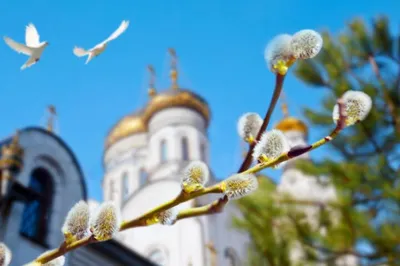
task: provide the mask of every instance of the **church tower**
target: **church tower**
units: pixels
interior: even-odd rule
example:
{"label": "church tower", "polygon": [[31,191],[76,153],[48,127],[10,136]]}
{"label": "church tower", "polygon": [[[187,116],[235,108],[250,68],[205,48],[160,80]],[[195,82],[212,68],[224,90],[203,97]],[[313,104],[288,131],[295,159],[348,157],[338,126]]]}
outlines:
{"label": "church tower", "polygon": [[[210,111],[207,103],[202,97],[191,91],[180,87],[178,80],[177,57],[174,49],[169,49],[169,55],[171,59],[170,76],[171,83],[170,87],[163,91],[157,91],[155,84],[155,72],[152,66],[148,67],[150,75],[149,90],[149,100],[143,108],[122,118],[110,131],[106,139],[104,156],[103,160],[105,172],[103,180],[104,200],[113,200],[121,208],[123,219],[132,219],[176,196],[181,190],[181,178],[180,174],[190,161],[201,160],[208,164],[208,144],[207,131],[210,118]],[[173,226],[154,225],[147,227],[124,231],[118,237],[122,243],[163,266],[187,265],[192,261],[192,266],[203,266],[208,264],[205,259],[206,249],[205,245],[207,231],[203,219],[194,218],[181,221]],[[187,202],[178,206],[180,208],[189,208],[193,202]]]}
{"label": "church tower", "polygon": [[175,173],[183,168],[190,160],[201,160],[207,163],[206,153],[208,148],[207,129],[210,116],[210,111],[207,104],[203,98],[193,92],[186,89],[182,89],[178,84],[177,58],[174,50],[169,48],[169,53],[171,57],[171,69],[170,73],[171,81],[171,87],[162,93],[153,93],[150,101],[143,115],[143,120],[148,126],[148,161],[147,165],[148,171],[152,174],[148,177],[153,181],[161,179],[170,178],[171,173]]}
{"label": "church tower", "polygon": [[[306,124],[302,121],[292,116],[289,116],[287,103],[285,101],[284,94],[283,97],[282,110],[284,118],[276,124],[275,128],[283,132],[286,136],[288,140],[291,147],[299,146],[303,146],[307,145],[308,132],[308,128]],[[278,189],[287,193],[293,193],[293,195],[299,195],[296,193],[301,192],[302,188],[298,188],[298,184],[296,185],[297,181],[301,181],[304,177],[302,172],[295,168],[296,161],[300,158],[305,159],[309,159],[309,153],[305,153],[299,157],[290,160],[283,166],[283,170],[280,183]]]}

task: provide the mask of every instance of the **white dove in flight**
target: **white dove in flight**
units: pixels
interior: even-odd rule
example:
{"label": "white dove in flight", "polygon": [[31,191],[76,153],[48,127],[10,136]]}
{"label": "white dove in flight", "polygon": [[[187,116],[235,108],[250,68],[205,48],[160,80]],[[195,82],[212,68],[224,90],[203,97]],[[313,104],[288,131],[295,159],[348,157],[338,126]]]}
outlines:
{"label": "white dove in flight", "polygon": [[125,20],[124,19],[118,28],[118,29],[111,34],[106,40],[98,44],[89,50],[86,50],[82,48],[75,46],[73,50],[73,53],[78,57],[82,57],[87,55],[88,57],[85,64],[87,64],[95,57],[96,57],[102,53],[106,48],[108,43],[113,40],[120,36],[121,34],[125,32],[129,25],[129,21]]}
{"label": "white dove in flight", "polygon": [[35,64],[39,61],[44,49],[50,44],[46,41],[42,42],[39,41],[40,37],[34,25],[31,23],[26,27],[25,36],[25,41],[26,45],[17,42],[10,38],[5,36],[4,39],[5,43],[11,48],[19,53],[21,53],[30,56],[29,58],[21,68],[22,70]]}

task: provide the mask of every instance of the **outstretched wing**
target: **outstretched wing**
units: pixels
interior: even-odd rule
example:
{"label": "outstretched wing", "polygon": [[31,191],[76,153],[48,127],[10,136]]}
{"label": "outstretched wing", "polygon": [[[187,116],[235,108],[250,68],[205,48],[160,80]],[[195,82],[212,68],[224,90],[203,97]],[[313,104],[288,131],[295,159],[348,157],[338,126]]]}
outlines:
{"label": "outstretched wing", "polygon": [[73,50],[74,55],[78,56],[76,57],[81,57],[87,55],[89,52],[86,50],[82,48],[78,47],[75,46]]}
{"label": "outstretched wing", "polygon": [[15,41],[8,37],[4,37],[4,40],[7,45],[14,50],[19,53],[22,53],[26,55],[30,56],[32,53],[31,49],[23,44],[15,42]]}
{"label": "outstretched wing", "polygon": [[40,40],[40,37],[35,26],[31,23],[27,26],[26,25],[25,39],[26,45],[32,47],[38,47],[40,43],[39,38]]}
{"label": "outstretched wing", "polygon": [[107,43],[115,39],[123,33],[125,32],[129,25],[129,21],[123,20],[122,22],[116,31],[115,31],[104,41],[101,44]]}
{"label": "outstretched wing", "polygon": [[25,63],[26,64],[22,65],[20,69],[23,70],[32,66],[33,65],[37,63],[37,59],[36,61],[34,57],[30,57]]}

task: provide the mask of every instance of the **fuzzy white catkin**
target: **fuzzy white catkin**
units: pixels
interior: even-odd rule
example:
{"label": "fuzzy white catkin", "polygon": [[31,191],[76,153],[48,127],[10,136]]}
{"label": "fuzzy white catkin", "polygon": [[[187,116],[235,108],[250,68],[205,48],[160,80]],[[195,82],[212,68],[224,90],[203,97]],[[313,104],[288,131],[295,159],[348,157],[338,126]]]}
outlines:
{"label": "fuzzy white catkin", "polygon": [[226,185],[226,190],[225,188],[224,194],[230,199],[228,200],[233,200],[241,198],[250,194],[256,190],[257,190],[258,186],[258,181],[256,176],[252,174],[235,174],[224,181]]}
{"label": "fuzzy white catkin", "polygon": [[323,40],[321,35],[317,32],[313,30],[305,29],[307,30],[302,30],[294,34],[291,39],[290,48],[294,57],[297,59],[307,59],[315,57],[319,53],[322,48],[323,44]]}
{"label": "fuzzy white catkin", "polygon": [[290,150],[290,146],[286,137],[281,131],[274,129],[273,130],[265,132],[262,136],[260,140],[254,148],[252,156],[254,160],[258,160],[261,155],[265,155],[269,160],[275,159],[284,153]]}
{"label": "fuzzy white catkin", "polygon": [[177,218],[178,212],[176,208],[172,208],[158,214],[158,218],[161,224],[166,225],[173,225],[175,222]]}
{"label": "fuzzy white catkin", "polygon": [[292,53],[290,43],[291,45],[292,36],[288,34],[282,34],[273,38],[267,45],[265,49],[264,56],[269,69],[273,72],[277,72],[274,68],[274,64],[275,66],[279,60],[286,62],[292,57]]}
{"label": "fuzzy white catkin", "polygon": [[251,137],[256,138],[261,127],[263,122],[263,120],[259,114],[255,113],[245,113],[239,118],[238,123],[238,133],[241,138],[246,141]]}
{"label": "fuzzy white catkin", "polygon": [[105,241],[113,238],[119,230],[120,222],[121,221],[120,216],[120,212],[113,202],[104,202],[96,209],[95,214],[91,217],[90,222],[91,230],[95,238],[99,241]]}
{"label": "fuzzy white catkin", "polygon": [[184,169],[183,174],[182,183],[182,187],[187,186],[198,185],[203,186],[208,182],[209,178],[209,169],[207,165],[204,162],[200,161],[193,161]]}
{"label": "fuzzy white catkin", "polygon": [[[357,91],[349,90],[344,93],[341,97],[345,106],[346,118],[346,126],[350,126],[356,123],[365,119],[368,115],[372,107],[372,100],[369,95],[361,91]],[[339,120],[339,107],[337,103],[334,107],[332,116],[335,123]]]}
{"label": "fuzzy white catkin", "polygon": [[8,266],[10,264],[12,256],[12,254],[10,250],[4,243],[0,243],[0,266]]}
{"label": "fuzzy white catkin", "polygon": [[62,233],[69,233],[76,237],[77,240],[84,238],[89,232],[89,223],[90,215],[89,208],[88,204],[84,201],[80,201],[74,205],[68,213],[62,228]]}

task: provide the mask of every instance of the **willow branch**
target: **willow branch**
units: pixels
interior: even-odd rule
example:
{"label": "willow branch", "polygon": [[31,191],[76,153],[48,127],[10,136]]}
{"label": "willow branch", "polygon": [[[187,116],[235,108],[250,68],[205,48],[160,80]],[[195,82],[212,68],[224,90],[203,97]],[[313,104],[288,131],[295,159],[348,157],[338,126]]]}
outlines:
{"label": "willow branch", "polygon": [[123,222],[120,227],[120,232],[134,227],[147,226],[147,220],[150,219],[160,212],[170,209],[182,203],[197,197],[213,193],[222,193],[223,191],[219,183],[216,185],[196,191],[192,193],[187,193],[182,190],[180,194],[175,198],[151,210],[144,214],[139,217],[132,220]]}
{"label": "willow branch", "polygon": [[[123,222],[120,227],[120,232],[134,227],[146,226],[148,220],[152,218],[159,213],[174,207],[189,200],[208,194],[215,193],[219,194],[225,192],[221,182],[210,187],[201,189],[191,193],[187,193],[182,190],[180,194],[173,199],[159,206],[132,220]],[[240,173],[256,173],[268,167],[272,167],[282,162],[301,155],[317,148],[329,142],[335,138],[345,126],[346,117],[343,100],[339,99],[337,102],[339,107],[339,118],[337,122],[337,125],[331,134],[308,146],[304,147],[297,147],[293,148],[288,152],[271,161],[259,163],[253,167]],[[72,250],[98,241],[92,235],[83,239],[66,244],[64,241],[57,250],[55,249],[39,256],[34,262],[42,263],[42,264],[50,261],[67,253]],[[228,197],[225,196],[205,206],[196,208],[192,208],[180,212],[177,217],[177,220],[198,216],[222,212],[225,206],[229,201]],[[282,88],[283,80],[283,75],[282,78],[280,88]]]}
{"label": "willow branch", "polygon": [[337,122],[337,125],[333,131],[327,136],[313,143],[313,144],[302,147],[294,147],[287,152],[272,160],[266,162],[262,162],[243,172],[243,174],[253,174],[258,172],[266,168],[269,168],[288,160],[299,156],[303,154],[311,151],[330,142],[342,131],[345,126],[346,117],[345,108],[342,98],[337,101],[339,108],[339,118]]}
{"label": "willow branch", "polygon": [[[131,228],[144,226],[148,225],[147,221],[159,213],[172,208],[184,202],[203,195],[213,193],[223,193],[223,191],[219,184],[218,184],[211,187],[202,189],[191,193],[187,193],[183,191],[176,197],[168,202],[164,203],[140,216],[132,220],[123,222],[120,227],[120,232]],[[221,212],[228,201],[228,198],[224,196],[218,200],[204,207],[194,208],[178,214],[178,219],[182,219],[197,216],[209,214],[217,212]],[[284,75],[276,74],[276,82],[274,91],[268,110],[266,114],[261,128],[257,136],[256,141],[260,139],[262,134],[266,129],[270,121],[274,109],[281,93],[285,76]],[[41,256],[35,261],[44,263],[63,255],[71,250],[88,244],[94,241],[92,237],[74,242],[69,245],[62,245],[62,248],[59,248]],[[246,170],[250,167],[252,160],[251,156],[256,142],[254,142],[250,147],[246,157],[239,171],[240,172]]]}
{"label": "willow branch", "polygon": [[46,263],[50,261],[67,253],[68,252],[78,248],[81,247],[85,246],[92,243],[98,242],[94,237],[93,235],[87,237],[77,241],[70,243],[72,244],[66,245],[64,241],[60,246],[59,248],[50,251],[43,254],[36,259],[35,262],[38,262],[42,264]]}
{"label": "willow branch", "polygon": [[179,212],[176,221],[188,218],[200,216],[205,215],[209,215],[222,212],[225,206],[228,202],[228,197],[224,196],[217,200],[216,200],[210,204],[200,207],[194,208],[190,208]]}
{"label": "willow branch", "polygon": [[[280,163],[299,156],[303,154],[319,147],[329,142],[340,133],[340,132],[345,126],[346,115],[345,111],[345,107],[342,98],[337,101],[339,108],[339,117],[336,128],[332,132],[331,134],[316,142],[311,145],[305,147],[293,148],[288,152],[283,154],[274,160],[267,162],[262,162],[247,170],[241,173],[251,174],[249,173],[256,173],[266,168],[272,167]],[[190,208],[186,210],[180,211],[178,215],[178,220],[202,215],[207,215],[212,214],[216,212],[221,212],[225,206],[229,201],[226,196],[215,201],[210,204],[200,207],[194,208]]]}
{"label": "willow branch", "polygon": [[[252,155],[254,148],[256,144],[260,139],[263,133],[267,128],[269,124],[272,114],[275,108],[278,101],[283,87],[285,75],[276,74],[275,89],[266,114],[264,118],[263,123],[259,131],[255,140],[250,145],[249,150],[238,172],[239,173],[244,171],[248,169],[251,165],[252,159]],[[219,199],[208,205],[202,207],[196,208],[191,208],[185,211],[181,211],[178,215],[178,219],[182,219],[192,217],[203,215],[208,215],[214,213],[216,209],[218,212],[222,212],[225,206],[228,202],[227,196]]]}
{"label": "willow branch", "polygon": [[238,172],[242,172],[248,169],[251,165],[252,159],[252,155],[255,145],[260,139],[263,133],[267,128],[269,124],[272,114],[275,108],[281,93],[283,87],[285,75],[276,74],[276,79],[275,86],[272,98],[269,105],[267,112],[264,118],[263,123],[254,142],[249,146],[249,150],[244,161],[243,162]]}
{"label": "willow branch", "polygon": [[[176,197],[172,200],[165,203],[153,209],[137,218],[130,221],[123,222],[120,227],[119,231],[123,231],[130,228],[144,226],[148,225],[147,220],[153,217],[158,213],[164,211],[180,204],[181,203],[200,196],[213,193],[222,193],[222,188],[221,190],[220,184],[216,184],[216,185],[196,191],[192,193],[186,193],[183,191]],[[64,241],[59,248],[53,250],[45,253],[38,257],[34,262],[42,263],[46,263],[71,251],[77,248],[93,243],[98,242],[93,235],[87,237],[80,240],[74,241],[68,244]]]}

